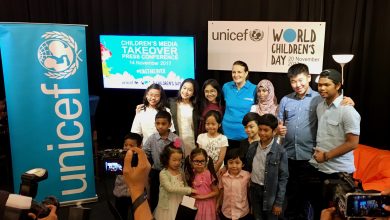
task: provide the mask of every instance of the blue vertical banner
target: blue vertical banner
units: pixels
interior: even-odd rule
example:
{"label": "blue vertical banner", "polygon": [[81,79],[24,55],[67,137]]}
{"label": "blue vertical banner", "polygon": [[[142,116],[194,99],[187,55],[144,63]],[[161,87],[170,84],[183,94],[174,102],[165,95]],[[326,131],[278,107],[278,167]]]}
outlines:
{"label": "blue vertical banner", "polygon": [[11,144],[13,174],[15,192],[19,189],[21,175],[28,170],[35,168],[44,168],[48,170],[49,178],[38,183],[38,191],[37,200],[41,200],[48,195],[52,195],[58,198],[60,202],[69,204],[79,201],[93,201],[97,198],[95,190],[89,106],[86,57],[85,26],[79,25],[39,24],[25,23],[0,23],[0,46],[7,103]]}

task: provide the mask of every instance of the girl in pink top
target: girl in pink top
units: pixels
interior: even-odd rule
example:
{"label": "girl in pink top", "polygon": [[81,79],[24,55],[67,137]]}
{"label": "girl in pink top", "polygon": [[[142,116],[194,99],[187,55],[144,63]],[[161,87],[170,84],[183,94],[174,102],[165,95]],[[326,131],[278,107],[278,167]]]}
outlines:
{"label": "girl in pink top", "polygon": [[195,220],[217,220],[216,205],[216,198],[219,193],[217,185],[218,181],[216,174],[214,170],[214,165],[212,159],[208,157],[206,151],[201,148],[195,148],[189,156],[186,161],[186,170],[187,180],[189,185],[196,190],[197,194],[192,197],[196,199],[195,205],[198,209],[197,214]]}
{"label": "girl in pink top", "polygon": [[223,96],[221,88],[217,80],[213,79],[209,79],[204,82],[202,89],[202,91],[200,94],[200,110],[201,116],[199,124],[199,129],[198,134],[201,134],[207,132],[205,128],[205,116],[207,112],[211,110],[215,110],[217,111],[223,116],[224,109],[223,104]]}

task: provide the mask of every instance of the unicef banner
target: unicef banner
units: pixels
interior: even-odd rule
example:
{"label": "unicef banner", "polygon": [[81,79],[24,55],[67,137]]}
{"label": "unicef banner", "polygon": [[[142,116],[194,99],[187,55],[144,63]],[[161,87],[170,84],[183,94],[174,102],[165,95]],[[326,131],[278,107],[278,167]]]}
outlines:
{"label": "unicef banner", "polygon": [[62,202],[71,203],[82,200],[96,200],[90,124],[85,41],[85,27],[73,25],[38,24],[16,23],[0,23],[0,45],[9,119],[14,181],[14,188],[18,192],[21,174],[33,168],[44,168],[48,170],[49,178],[38,183],[38,195],[36,199],[40,200],[49,195],[53,195]]}
{"label": "unicef banner", "polygon": [[244,21],[208,21],[208,69],[217,70],[231,70],[233,62],[237,60],[245,61],[248,64],[251,71],[266,72],[275,72],[286,73],[289,67],[296,63],[305,63],[309,68],[310,73],[320,73],[322,69],[325,33],[325,22],[266,22]]}

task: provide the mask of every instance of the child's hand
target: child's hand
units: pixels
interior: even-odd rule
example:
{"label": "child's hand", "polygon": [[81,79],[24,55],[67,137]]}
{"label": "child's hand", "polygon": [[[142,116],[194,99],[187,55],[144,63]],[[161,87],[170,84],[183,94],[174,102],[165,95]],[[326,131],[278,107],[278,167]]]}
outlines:
{"label": "child's hand", "polygon": [[277,216],[279,216],[280,215],[282,211],[282,207],[281,207],[274,205],[272,209],[272,213]]}
{"label": "child's hand", "polygon": [[203,200],[201,199],[205,199],[205,195],[200,195],[196,194],[196,195],[191,196],[196,199]]}
{"label": "child's hand", "polygon": [[195,189],[191,189],[191,193],[194,194],[198,194],[197,190]]}
{"label": "child's hand", "polygon": [[218,178],[223,175],[227,172],[226,166],[222,167],[222,168],[218,170],[217,174]]}

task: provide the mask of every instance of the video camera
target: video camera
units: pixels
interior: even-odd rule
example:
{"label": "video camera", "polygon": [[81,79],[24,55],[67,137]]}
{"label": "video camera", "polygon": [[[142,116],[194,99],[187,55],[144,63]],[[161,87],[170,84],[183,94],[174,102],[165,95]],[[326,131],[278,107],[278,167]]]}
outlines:
{"label": "video camera", "polygon": [[325,192],[330,194],[331,196],[332,194],[332,201],[331,201],[336,208],[337,211],[339,215],[345,217],[346,215],[347,204],[347,200],[346,196],[348,193],[359,192],[363,192],[363,189],[360,180],[356,180],[350,175],[346,173],[339,173],[339,179],[329,179],[325,180]]}
{"label": "video camera", "polygon": [[[48,173],[46,169],[40,168],[34,168],[24,173],[21,177],[21,181],[19,193],[21,195],[30,197],[35,198],[37,194],[38,186],[38,182],[39,182],[48,178]],[[57,199],[53,196],[47,196],[40,204],[34,200],[32,200],[31,208],[26,212],[28,213],[30,212],[35,214],[39,218],[43,218],[49,215],[50,209],[46,205],[53,205],[59,207],[59,203]]]}
{"label": "video camera", "polygon": [[[124,158],[125,158],[127,151],[122,149],[106,149],[106,150],[99,152],[100,156],[102,163],[103,161],[104,169],[105,173],[110,174],[122,175],[123,173]],[[133,156],[131,162],[131,166],[135,168],[138,164],[138,154],[135,152],[133,152]]]}

